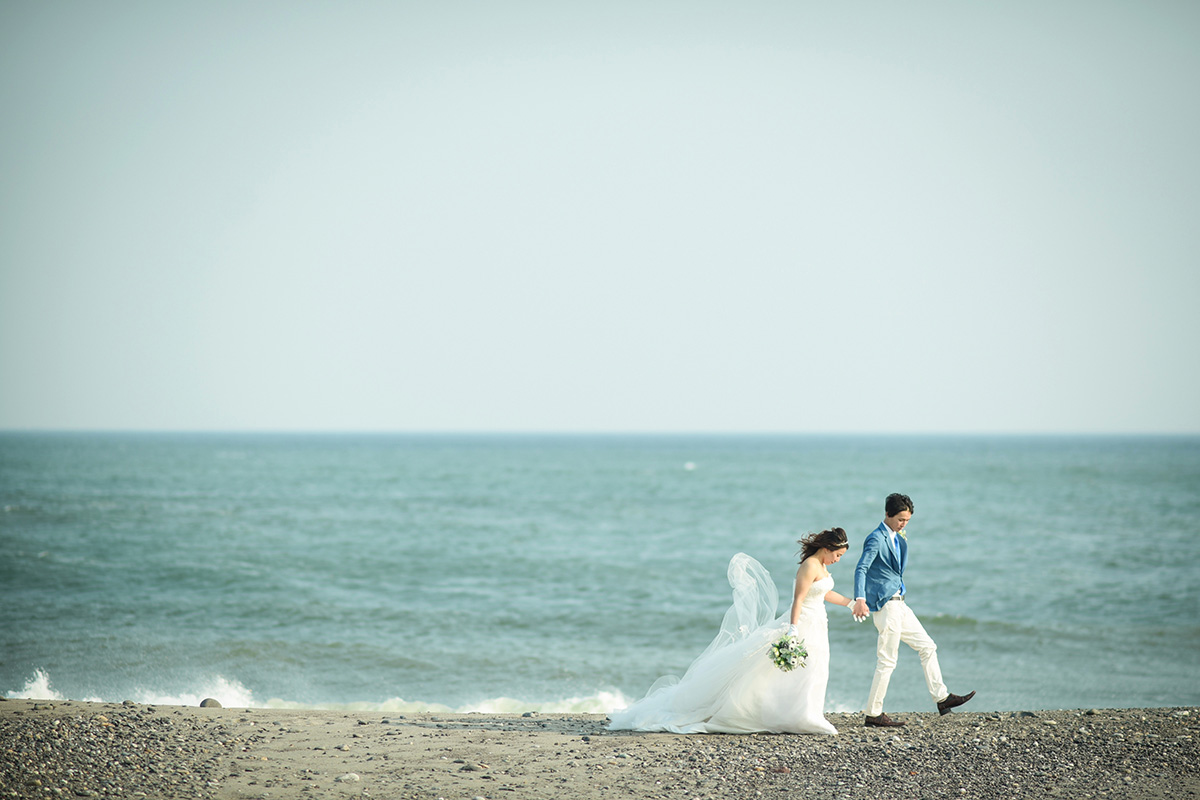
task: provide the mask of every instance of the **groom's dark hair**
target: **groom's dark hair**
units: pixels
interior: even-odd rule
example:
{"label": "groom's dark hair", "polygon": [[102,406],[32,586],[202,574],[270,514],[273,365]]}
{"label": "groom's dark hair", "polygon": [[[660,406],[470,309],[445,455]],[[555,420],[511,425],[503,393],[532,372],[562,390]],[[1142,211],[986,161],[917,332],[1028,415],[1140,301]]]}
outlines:
{"label": "groom's dark hair", "polygon": [[906,495],[897,493],[893,493],[886,498],[885,505],[885,515],[889,518],[894,517],[902,511],[907,510],[910,514],[914,513],[914,507],[911,499]]}

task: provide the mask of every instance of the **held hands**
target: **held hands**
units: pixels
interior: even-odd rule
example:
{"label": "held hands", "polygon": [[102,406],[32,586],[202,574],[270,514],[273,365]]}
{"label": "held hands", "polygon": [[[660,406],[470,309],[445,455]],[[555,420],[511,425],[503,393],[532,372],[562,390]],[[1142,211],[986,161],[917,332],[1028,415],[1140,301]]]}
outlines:
{"label": "held hands", "polygon": [[856,622],[861,622],[868,618],[869,610],[864,599],[860,598],[848,606]]}

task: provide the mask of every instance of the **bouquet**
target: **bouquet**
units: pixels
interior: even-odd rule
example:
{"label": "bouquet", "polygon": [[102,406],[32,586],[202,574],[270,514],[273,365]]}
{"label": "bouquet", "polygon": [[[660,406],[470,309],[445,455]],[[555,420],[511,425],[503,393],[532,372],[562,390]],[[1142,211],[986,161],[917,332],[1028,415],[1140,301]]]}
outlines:
{"label": "bouquet", "polygon": [[786,673],[798,667],[806,667],[805,663],[808,653],[803,640],[793,636],[785,635],[770,646],[767,654],[778,668]]}

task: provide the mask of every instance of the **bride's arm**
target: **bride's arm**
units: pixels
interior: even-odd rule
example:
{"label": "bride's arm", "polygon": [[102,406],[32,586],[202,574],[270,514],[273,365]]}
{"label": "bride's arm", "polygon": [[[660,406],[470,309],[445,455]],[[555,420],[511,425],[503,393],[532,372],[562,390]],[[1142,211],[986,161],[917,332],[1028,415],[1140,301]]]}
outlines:
{"label": "bride's arm", "polygon": [[832,604],[849,607],[853,606],[853,600],[831,590],[824,595],[824,600]]}

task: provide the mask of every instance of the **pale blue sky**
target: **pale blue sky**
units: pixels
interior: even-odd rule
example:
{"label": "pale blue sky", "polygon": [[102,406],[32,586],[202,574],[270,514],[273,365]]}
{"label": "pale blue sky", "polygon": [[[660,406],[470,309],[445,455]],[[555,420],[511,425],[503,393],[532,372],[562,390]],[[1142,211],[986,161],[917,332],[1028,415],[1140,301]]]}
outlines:
{"label": "pale blue sky", "polygon": [[1190,2],[618,3],[102,3],[0,4],[0,428],[430,431],[1200,432],[1200,5]]}

